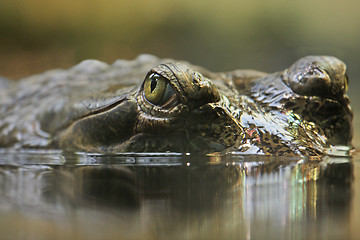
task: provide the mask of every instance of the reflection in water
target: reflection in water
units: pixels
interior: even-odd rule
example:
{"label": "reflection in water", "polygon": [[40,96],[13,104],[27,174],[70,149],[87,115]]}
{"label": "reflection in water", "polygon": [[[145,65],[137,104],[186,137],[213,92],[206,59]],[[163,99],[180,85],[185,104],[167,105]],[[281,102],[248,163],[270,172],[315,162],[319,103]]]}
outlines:
{"label": "reflection in water", "polygon": [[24,152],[20,153],[3,153],[0,158],[0,231],[7,237],[13,239],[31,236],[35,239],[58,238],[69,237],[73,239],[104,239],[108,238],[125,239],[192,239],[287,239],[295,238],[312,239],[349,238],[348,227],[350,219],[352,194],[353,164],[348,158],[326,158],[321,160],[313,160],[293,158],[248,157],[231,155],[221,156],[184,156],[177,154],[118,155],[114,156],[73,154],[66,154],[58,152],[39,153],[35,152]]}

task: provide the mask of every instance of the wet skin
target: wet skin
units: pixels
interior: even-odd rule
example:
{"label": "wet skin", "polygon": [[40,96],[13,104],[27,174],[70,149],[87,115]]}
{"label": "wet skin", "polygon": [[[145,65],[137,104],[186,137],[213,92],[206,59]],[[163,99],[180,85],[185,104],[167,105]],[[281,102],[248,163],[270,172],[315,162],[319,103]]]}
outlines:
{"label": "wet skin", "polygon": [[94,152],[203,152],[234,151],[248,154],[289,155],[315,155],[324,154],[326,148],[332,145],[350,145],[352,136],[352,114],[346,94],[348,82],[345,64],[336,58],[325,56],[311,56],[300,59],[284,71],[269,74],[252,70],[238,70],[222,73],[214,73],[191,64],[167,59],[161,59],[148,55],[142,55],[132,61],[118,60],[112,66],[93,60],[85,61],[68,70],[54,70],[14,82],[0,80],[0,147],[11,147],[56,148]]}

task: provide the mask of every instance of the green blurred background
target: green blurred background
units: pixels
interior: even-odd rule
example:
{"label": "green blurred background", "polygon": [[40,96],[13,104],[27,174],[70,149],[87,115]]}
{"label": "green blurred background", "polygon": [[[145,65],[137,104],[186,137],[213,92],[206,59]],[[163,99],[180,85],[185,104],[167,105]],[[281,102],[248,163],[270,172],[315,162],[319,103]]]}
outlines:
{"label": "green blurred background", "polygon": [[[0,75],[14,79],[37,73],[53,68],[67,68],[82,60],[92,58],[111,63],[117,59],[132,59],[141,53],[150,53],[158,56],[184,60],[203,66],[215,71],[225,71],[240,68],[252,68],[270,72],[282,70],[299,58],[308,55],[334,55],[347,63],[350,80],[349,94],[356,114],[360,108],[359,80],[360,70],[357,65],[360,61],[360,2],[353,0],[338,1],[333,0],[303,1],[268,0],[238,1],[224,0],[220,1],[190,0],[175,1],[155,0],[42,0],[0,0]],[[356,115],[354,126],[356,133],[354,144],[360,148],[359,119]]]}

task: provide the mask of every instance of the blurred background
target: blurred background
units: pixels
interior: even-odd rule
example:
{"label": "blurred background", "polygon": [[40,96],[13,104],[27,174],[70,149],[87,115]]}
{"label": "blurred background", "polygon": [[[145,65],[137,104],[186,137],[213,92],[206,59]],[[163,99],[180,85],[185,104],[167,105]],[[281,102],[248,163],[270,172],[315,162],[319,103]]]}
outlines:
{"label": "blurred background", "polygon": [[266,0],[247,1],[243,0],[234,1],[228,0],[217,1],[193,0],[172,1],[158,0],[45,0],[14,0],[10,1],[0,0],[0,76],[17,79],[53,68],[67,68],[85,59],[96,59],[110,63],[118,59],[132,59],[141,53],[150,53],[158,56],[184,60],[200,65],[215,71],[225,71],[242,68],[251,68],[269,72],[279,71],[287,67],[297,59],[307,55],[334,55],[346,62],[350,79],[349,93],[355,113],[355,146],[360,147],[359,116],[360,105],[359,82],[360,70],[357,65],[360,61],[360,25],[359,2],[354,0],[337,1],[333,0],[304,1]]}

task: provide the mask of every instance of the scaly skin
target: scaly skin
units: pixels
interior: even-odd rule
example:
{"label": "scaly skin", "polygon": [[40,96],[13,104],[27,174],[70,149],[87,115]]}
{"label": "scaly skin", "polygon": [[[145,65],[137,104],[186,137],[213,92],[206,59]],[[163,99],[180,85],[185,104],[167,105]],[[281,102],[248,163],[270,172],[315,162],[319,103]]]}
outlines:
{"label": "scaly skin", "polygon": [[117,60],[112,66],[93,60],[86,61],[68,70],[55,70],[21,80],[17,84],[5,82],[0,86],[0,147],[11,147],[59,148],[92,152],[161,152],[165,151],[190,152],[238,151],[247,154],[290,155],[313,155],[324,154],[326,148],[332,145],[350,145],[352,136],[352,114],[346,92],[348,82],[345,64],[334,57],[320,56],[310,56],[301,59],[282,72],[270,74],[252,70],[239,70],[223,73],[214,73],[192,64],[166,59],[161,59],[148,55],[142,55],[132,61]]}

